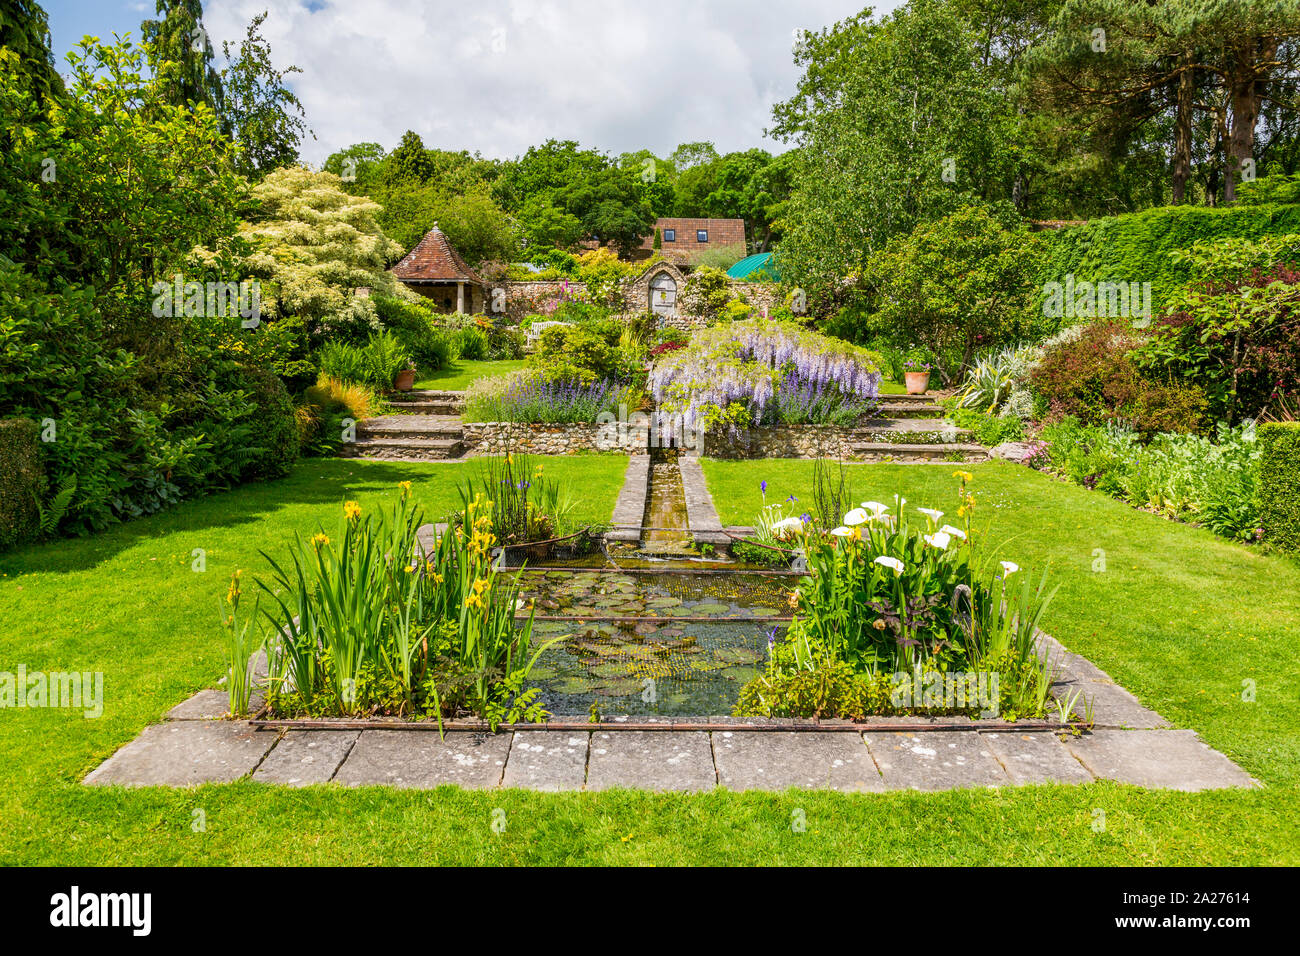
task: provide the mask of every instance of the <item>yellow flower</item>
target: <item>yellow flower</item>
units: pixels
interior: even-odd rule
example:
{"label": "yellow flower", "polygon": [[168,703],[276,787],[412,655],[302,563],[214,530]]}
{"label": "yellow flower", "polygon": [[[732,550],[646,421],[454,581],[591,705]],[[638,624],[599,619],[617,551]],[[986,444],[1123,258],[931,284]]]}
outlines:
{"label": "yellow flower", "polygon": [[971,473],[964,471],[957,471],[953,473],[953,477],[958,477],[964,484],[966,483],[973,482],[973,476]]}
{"label": "yellow flower", "polygon": [[349,520],[356,520],[361,514],[361,508],[356,501],[350,500],[345,502],[344,509],[345,517]]}
{"label": "yellow flower", "polygon": [[311,543],[317,548],[329,545],[330,539],[323,533],[318,533],[311,538]]}
{"label": "yellow flower", "polygon": [[404,499],[410,496],[412,488],[412,484],[409,480],[407,481],[398,482],[398,486],[402,491],[402,498]]}

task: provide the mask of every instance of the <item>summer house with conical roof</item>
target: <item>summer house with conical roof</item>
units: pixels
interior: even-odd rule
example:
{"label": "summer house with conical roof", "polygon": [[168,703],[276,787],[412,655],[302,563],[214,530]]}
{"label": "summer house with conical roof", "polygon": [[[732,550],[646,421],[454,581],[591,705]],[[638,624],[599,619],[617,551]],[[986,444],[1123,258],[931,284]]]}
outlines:
{"label": "summer house with conical roof", "polygon": [[488,284],[470,268],[436,224],[408,254],[392,268],[392,275],[413,291],[431,300],[433,305],[441,311],[472,314],[483,311]]}

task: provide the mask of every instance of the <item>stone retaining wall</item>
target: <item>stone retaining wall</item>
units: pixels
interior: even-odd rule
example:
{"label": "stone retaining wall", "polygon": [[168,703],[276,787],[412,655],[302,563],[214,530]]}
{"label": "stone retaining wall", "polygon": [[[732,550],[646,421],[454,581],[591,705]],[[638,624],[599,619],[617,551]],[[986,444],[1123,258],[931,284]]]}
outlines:
{"label": "stone retaining wall", "polygon": [[[517,323],[529,314],[537,314],[540,308],[566,294],[571,297],[586,294],[586,284],[580,281],[550,280],[506,280],[489,289],[486,308],[490,312],[498,311],[493,303],[504,300],[504,314]],[[648,281],[654,276],[644,275],[623,280],[622,289],[622,302],[617,304],[615,310],[625,322],[635,321],[649,311],[648,296]],[[774,283],[760,283],[732,280],[730,284],[732,294],[743,298],[762,313],[764,309],[772,311],[784,304],[780,287]],[[663,324],[689,331],[704,327],[710,320],[680,310],[676,315],[661,316]],[[678,305],[682,307],[684,294],[691,280],[688,275],[679,288]]]}
{"label": "stone retaining wall", "polygon": [[703,443],[703,454],[707,457],[730,459],[784,458],[814,459],[819,458],[848,458],[852,456],[854,443],[851,430],[843,427],[827,425],[798,425],[750,429],[735,435],[725,432],[706,434]]}
{"label": "stone retaining wall", "polygon": [[466,422],[463,426],[463,441],[467,447],[466,456],[494,455],[509,452],[550,455],[595,452],[613,452],[627,454],[645,454],[649,429],[635,426],[621,426],[617,423],[603,424],[588,423],[554,424],[499,422]]}

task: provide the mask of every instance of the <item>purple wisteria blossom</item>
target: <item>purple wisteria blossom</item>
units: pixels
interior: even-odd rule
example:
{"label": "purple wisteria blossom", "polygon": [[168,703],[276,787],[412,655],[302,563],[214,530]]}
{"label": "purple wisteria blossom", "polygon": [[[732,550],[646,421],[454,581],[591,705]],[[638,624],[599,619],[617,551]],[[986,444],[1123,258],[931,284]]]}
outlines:
{"label": "purple wisteria blossom", "polygon": [[649,386],[660,405],[683,416],[685,427],[697,427],[717,419],[732,420],[726,413],[736,404],[744,408],[753,424],[798,423],[845,423],[869,411],[877,398],[880,376],[865,350],[818,334],[791,323],[758,319],[719,325],[696,334],[688,347],[661,357],[650,371]]}

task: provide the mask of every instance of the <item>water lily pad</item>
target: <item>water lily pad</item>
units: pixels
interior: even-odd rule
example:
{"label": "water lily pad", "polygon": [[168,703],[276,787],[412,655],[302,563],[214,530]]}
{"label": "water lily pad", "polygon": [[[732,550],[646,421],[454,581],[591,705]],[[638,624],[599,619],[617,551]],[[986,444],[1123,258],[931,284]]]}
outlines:
{"label": "water lily pad", "polygon": [[721,660],[737,664],[754,663],[764,659],[764,655],[760,652],[741,646],[730,646],[714,649],[712,652],[714,656]]}
{"label": "water lily pad", "polygon": [[604,697],[618,697],[629,696],[640,692],[643,687],[642,681],[634,678],[621,679],[605,681],[593,688],[597,694]]}
{"label": "water lily pad", "polygon": [[590,668],[591,674],[602,679],[617,679],[629,677],[629,670],[627,664],[620,662],[606,662]]}
{"label": "water lily pad", "polygon": [[722,675],[732,680],[742,683],[746,683],[758,676],[760,672],[758,668],[747,666],[736,665],[728,667],[722,671]]}
{"label": "water lily pad", "polygon": [[730,610],[730,606],[725,604],[715,603],[702,603],[693,606],[689,609],[692,616],[707,616],[725,613]]}
{"label": "water lily pad", "polygon": [[563,680],[554,685],[553,692],[569,695],[576,695],[590,693],[593,689],[595,682],[584,678],[576,677],[571,677]]}

